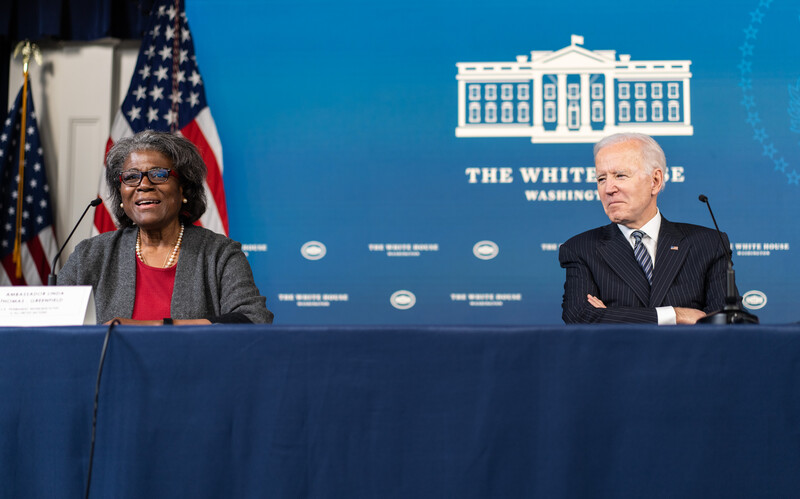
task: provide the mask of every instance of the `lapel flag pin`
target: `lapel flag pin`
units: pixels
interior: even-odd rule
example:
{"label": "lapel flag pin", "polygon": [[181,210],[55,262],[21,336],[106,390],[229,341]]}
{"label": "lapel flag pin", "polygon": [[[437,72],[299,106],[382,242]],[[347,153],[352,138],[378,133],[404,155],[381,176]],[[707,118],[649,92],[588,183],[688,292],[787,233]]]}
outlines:
{"label": "lapel flag pin", "polygon": [[670,250],[675,250],[677,251],[679,249],[678,246],[672,246],[671,245]]}

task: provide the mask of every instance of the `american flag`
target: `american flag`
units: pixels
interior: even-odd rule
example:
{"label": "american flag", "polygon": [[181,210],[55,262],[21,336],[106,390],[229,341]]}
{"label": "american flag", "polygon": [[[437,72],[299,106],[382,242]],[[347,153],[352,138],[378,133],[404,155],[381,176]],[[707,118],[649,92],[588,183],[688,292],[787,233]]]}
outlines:
{"label": "american flag", "polygon": [[[0,133],[0,224],[0,262],[0,285],[44,285],[51,270],[50,264],[58,249],[54,229],[49,190],[30,86],[28,84],[24,146],[25,154],[22,191],[19,190],[20,131],[22,124],[22,113],[23,87],[19,92]],[[17,226],[18,202],[21,197],[22,202],[21,225],[21,278],[16,276],[17,265],[13,260],[13,255]]]}
{"label": "american flag", "polygon": [[[194,47],[185,13],[183,0],[158,0],[154,4],[128,92],[114,120],[106,151],[118,140],[146,129],[179,133],[194,143],[206,163],[208,174],[206,182],[207,210],[200,220],[201,225],[219,233],[228,235],[228,221],[223,182],[222,148],[214,121],[206,101],[204,86],[195,57]],[[95,210],[94,233],[116,230],[109,208],[110,194],[102,176],[99,191],[104,203]]]}

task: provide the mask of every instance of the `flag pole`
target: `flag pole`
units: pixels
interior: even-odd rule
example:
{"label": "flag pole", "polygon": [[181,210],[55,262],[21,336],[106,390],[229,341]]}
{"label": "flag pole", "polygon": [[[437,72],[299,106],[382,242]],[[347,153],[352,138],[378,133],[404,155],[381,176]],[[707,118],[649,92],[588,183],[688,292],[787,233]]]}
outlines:
{"label": "flag pole", "polygon": [[23,94],[21,108],[21,114],[19,168],[18,179],[16,219],[15,240],[13,252],[13,261],[16,265],[16,278],[22,277],[21,239],[23,200],[25,153],[25,147],[27,108],[28,78],[28,69],[31,56],[41,65],[41,54],[38,46],[32,43],[28,39],[19,43],[16,47],[14,53],[14,59],[21,51],[23,62]]}
{"label": "flag pole", "polygon": [[[174,17],[173,57],[172,86],[173,96],[177,96],[179,91],[179,86],[180,82],[178,76],[180,68],[180,45],[182,40],[181,29],[180,0],[174,0],[174,6],[176,13]],[[171,133],[176,133],[179,129],[179,103],[177,99],[173,99],[171,108],[174,115],[174,120],[170,125],[170,129]]]}

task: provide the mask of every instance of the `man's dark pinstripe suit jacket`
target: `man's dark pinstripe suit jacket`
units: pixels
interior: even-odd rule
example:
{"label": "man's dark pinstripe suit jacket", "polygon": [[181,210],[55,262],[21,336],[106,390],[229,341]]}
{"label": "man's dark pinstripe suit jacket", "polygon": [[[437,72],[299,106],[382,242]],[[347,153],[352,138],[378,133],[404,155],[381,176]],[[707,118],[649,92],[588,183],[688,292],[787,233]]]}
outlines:
{"label": "man's dark pinstripe suit jacket", "polygon": [[[695,225],[669,222],[663,216],[658,240],[652,288],[648,283],[643,271],[635,259],[632,247],[615,223],[585,232],[570,239],[560,247],[559,256],[560,265],[567,270],[562,307],[562,317],[565,323],[657,323],[656,307],[665,306],[696,308],[708,312],[721,309],[725,303],[727,257],[715,230]],[[595,308],[587,302],[587,294],[591,294],[603,301],[607,308]],[[724,244],[729,247],[727,236],[723,234]]]}

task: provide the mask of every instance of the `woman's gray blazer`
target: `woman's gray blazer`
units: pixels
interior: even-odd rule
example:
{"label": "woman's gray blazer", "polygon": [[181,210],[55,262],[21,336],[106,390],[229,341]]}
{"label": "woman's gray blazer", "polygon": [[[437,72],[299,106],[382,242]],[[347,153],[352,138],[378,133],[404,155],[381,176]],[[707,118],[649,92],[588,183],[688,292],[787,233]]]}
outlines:
{"label": "woman's gray blazer", "polygon": [[[204,228],[186,225],[177,267],[171,306],[172,319],[209,319],[213,322],[236,322],[244,316],[254,323],[272,323],[273,315],[265,306],[266,299],[259,292],[255,284],[250,266],[238,242]],[[117,317],[131,318],[134,306],[136,269],[135,246],[138,228],[130,227],[89,238],[79,243],[58,276],[58,285],[92,285],[94,290],[97,322],[103,323]]]}

